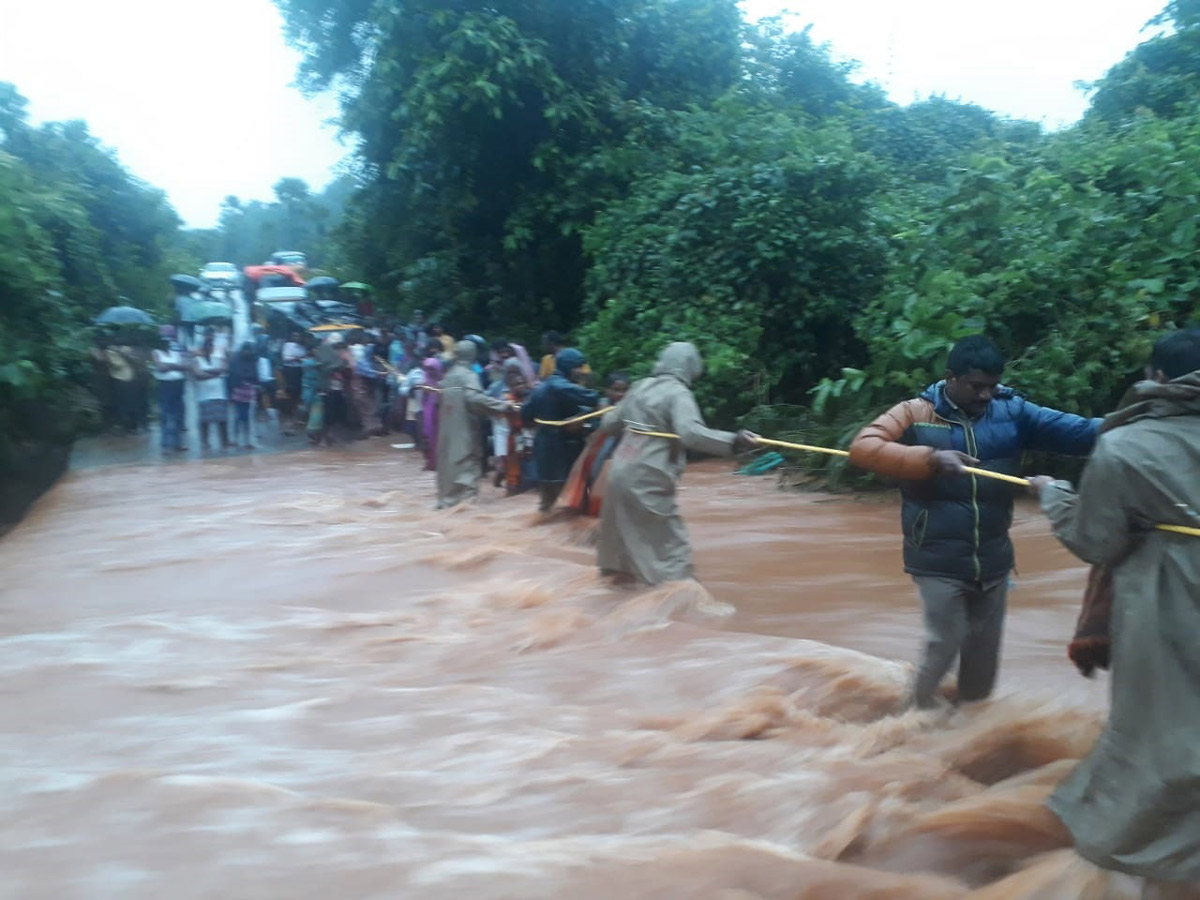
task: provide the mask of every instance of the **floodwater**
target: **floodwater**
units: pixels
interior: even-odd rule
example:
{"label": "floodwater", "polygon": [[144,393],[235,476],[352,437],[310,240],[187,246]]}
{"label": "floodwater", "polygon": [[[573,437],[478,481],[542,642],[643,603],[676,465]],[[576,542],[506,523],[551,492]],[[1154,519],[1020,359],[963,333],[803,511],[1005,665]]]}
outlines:
{"label": "floodwater", "polygon": [[0,897],[33,900],[467,898],[668,898],[890,900],[1136,897],[1133,883],[1107,879],[1076,859],[1041,801],[1096,737],[1107,685],[1079,678],[1063,654],[1086,572],[1055,544],[1032,508],[1019,509],[1015,530],[1020,557],[998,698],[955,713],[897,713],[921,634],[913,588],[901,573],[895,501],[780,492],[769,479],[737,478],[720,462],[692,467],[682,494],[703,583],[632,592],[609,588],[595,574],[587,521],[539,521],[532,497],[505,499],[488,489],[476,507],[433,513],[433,483],[415,455],[373,440],[342,449],[75,470],[0,545]]}

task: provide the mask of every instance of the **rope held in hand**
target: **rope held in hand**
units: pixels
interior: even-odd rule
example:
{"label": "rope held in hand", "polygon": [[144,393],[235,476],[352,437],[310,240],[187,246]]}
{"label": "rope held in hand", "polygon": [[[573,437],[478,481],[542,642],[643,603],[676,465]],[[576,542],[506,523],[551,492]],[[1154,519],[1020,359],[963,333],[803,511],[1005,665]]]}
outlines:
{"label": "rope held in hand", "polygon": [[596,410],[569,419],[558,421],[554,421],[539,419],[534,420],[536,424],[557,427],[566,426],[586,421],[596,417],[601,416],[608,412],[610,408],[605,408]]}
{"label": "rope held in hand", "polygon": [[[849,457],[848,451],[763,438],[759,438],[757,444],[764,446],[769,446],[841,457]],[[964,472],[1020,486],[1029,486],[1029,479],[1022,478],[975,467],[964,466]],[[1200,537],[1200,528],[1175,525],[1159,524],[1154,526],[1157,531]],[[629,432],[644,436],[671,439],[678,439],[678,435],[630,427]]]}
{"label": "rope held in hand", "polygon": [[[769,446],[841,457],[849,457],[848,451],[782,441],[760,438],[757,443],[763,446]],[[1022,486],[1029,486],[1029,480],[975,467],[964,466],[964,471],[971,474]],[[654,432],[630,427],[630,432],[644,436],[677,439],[678,435],[662,432]]]}

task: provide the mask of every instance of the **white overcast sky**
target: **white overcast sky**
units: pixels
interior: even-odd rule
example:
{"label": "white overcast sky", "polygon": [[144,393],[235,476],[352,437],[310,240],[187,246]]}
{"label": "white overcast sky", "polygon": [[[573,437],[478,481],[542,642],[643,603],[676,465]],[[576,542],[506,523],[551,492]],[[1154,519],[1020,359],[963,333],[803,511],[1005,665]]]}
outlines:
{"label": "white overcast sky", "polygon": [[[298,57],[284,42],[279,11],[269,0],[0,0],[0,80],[12,82],[29,99],[35,121],[82,118],[137,176],[164,189],[189,226],[212,226],[225,195],[269,200],[272,186],[283,175],[304,178],[316,189],[324,186],[347,150],[328,121],[337,111],[332,98],[306,99],[293,87]],[[752,19],[790,9],[789,22],[798,27],[811,22],[815,39],[831,44],[837,57],[861,62],[860,78],[878,82],[900,103],[938,93],[1055,127],[1077,120],[1087,104],[1074,82],[1094,80],[1146,36],[1142,26],[1166,4],[1160,0],[742,0]]]}

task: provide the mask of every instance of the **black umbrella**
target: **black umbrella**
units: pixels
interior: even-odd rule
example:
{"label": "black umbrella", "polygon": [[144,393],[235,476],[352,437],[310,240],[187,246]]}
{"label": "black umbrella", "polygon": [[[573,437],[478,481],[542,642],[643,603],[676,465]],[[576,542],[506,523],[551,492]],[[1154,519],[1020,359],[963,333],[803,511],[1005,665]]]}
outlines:
{"label": "black umbrella", "polygon": [[196,290],[203,286],[203,282],[199,279],[189,275],[183,274],[177,274],[170,276],[169,281],[171,284],[190,288]]}
{"label": "black umbrella", "polygon": [[306,287],[311,288],[335,288],[339,286],[337,279],[329,276],[320,276],[310,280],[306,283]]}
{"label": "black umbrella", "polygon": [[145,311],[129,306],[118,306],[107,309],[94,320],[97,325],[154,325],[154,319]]}

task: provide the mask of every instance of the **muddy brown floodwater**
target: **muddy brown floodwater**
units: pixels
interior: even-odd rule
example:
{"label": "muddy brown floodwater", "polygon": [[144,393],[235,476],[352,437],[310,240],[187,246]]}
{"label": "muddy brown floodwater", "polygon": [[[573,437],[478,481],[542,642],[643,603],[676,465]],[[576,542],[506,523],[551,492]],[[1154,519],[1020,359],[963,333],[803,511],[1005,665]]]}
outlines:
{"label": "muddy brown floodwater", "polygon": [[1053,540],[1033,508],[1020,508],[1015,528],[1020,558],[997,699],[953,714],[896,713],[921,635],[914,590],[900,570],[896,503],[778,491],[770,480],[734,477],[723,463],[692,467],[682,493],[703,583],[627,593],[604,586],[594,571],[586,521],[538,522],[530,497],[507,500],[489,491],[475,508],[431,512],[433,485],[412,454],[375,444],[343,450],[74,471],[0,545],[0,811],[0,897],[27,900],[479,898],[800,898],[916,900],[1135,896],[1074,859],[1055,820],[1041,808],[1045,795],[1095,739],[1107,684],[1082,680],[1063,657],[1085,573]]}

